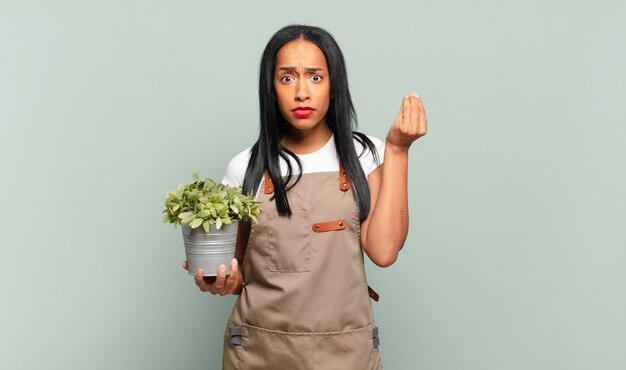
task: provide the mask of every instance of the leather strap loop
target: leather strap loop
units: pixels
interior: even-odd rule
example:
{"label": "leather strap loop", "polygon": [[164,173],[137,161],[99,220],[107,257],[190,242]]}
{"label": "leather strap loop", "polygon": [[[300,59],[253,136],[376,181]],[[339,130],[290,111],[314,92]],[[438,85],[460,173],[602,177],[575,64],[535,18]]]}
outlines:
{"label": "leather strap loop", "polygon": [[270,171],[266,170],[264,172],[264,179],[265,177],[264,186],[265,184],[264,190],[265,194],[267,194],[268,195],[273,193],[274,189],[273,183],[269,174],[269,172]]}
{"label": "leather strap loop", "polygon": [[350,181],[347,176],[347,174],[344,167],[342,163],[340,163],[340,173],[339,171],[340,179],[340,190],[345,191],[347,191],[350,187]]}
{"label": "leather strap loop", "polygon": [[[345,191],[349,190],[351,184],[344,167],[340,162],[340,169],[339,173],[340,177],[340,190]],[[274,193],[274,186],[268,171],[266,169],[264,172],[264,192],[268,195]]]}
{"label": "leather strap loop", "polygon": [[368,291],[370,298],[377,302],[379,301],[379,294],[376,292],[368,285]]}
{"label": "leather strap loop", "polygon": [[373,345],[374,348],[376,348],[380,346],[380,341],[378,327],[374,327],[372,331]]}
{"label": "leather strap loop", "polygon": [[346,225],[346,224],[345,220],[341,219],[339,220],[332,221],[326,222],[321,222],[313,224],[312,228],[314,232],[323,232],[341,230],[345,229]]}
{"label": "leather strap loop", "polygon": [[230,330],[230,344],[238,346],[242,346],[243,344],[243,332],[242,327],[231,327]]}

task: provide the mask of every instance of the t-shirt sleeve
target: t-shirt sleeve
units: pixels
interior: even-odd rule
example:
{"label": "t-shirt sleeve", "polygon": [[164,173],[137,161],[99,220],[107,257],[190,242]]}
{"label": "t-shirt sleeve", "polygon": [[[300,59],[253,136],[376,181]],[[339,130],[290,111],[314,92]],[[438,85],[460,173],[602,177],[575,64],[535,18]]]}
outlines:
{"label": "t-shirt sleeve", "polygon": [[226,168],[224,176],[222,180],[222,184],[224,184],[236,187],[242,186],[244,181],[245,175],[249,160],[250,152],[250,147],[241,152],[231,159]]}
{"label": "t-shirt sleeve", "polygon": [[376,161],[376,158],[367,146],[361,154],[362,148],[361,145],[357,143],[357,155],[360,155],[359,160],[366,176],[366,177],[380,165],[384,162],[384,156],[385,146],[384,142],[377,138],[369,135],[366,136],[373,142],[375,147],[378,161]]}

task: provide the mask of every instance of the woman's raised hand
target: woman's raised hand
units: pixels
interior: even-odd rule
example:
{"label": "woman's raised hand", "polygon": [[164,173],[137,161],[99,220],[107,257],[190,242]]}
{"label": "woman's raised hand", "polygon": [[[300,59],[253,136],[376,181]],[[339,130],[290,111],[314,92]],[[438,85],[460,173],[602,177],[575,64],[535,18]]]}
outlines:
{"label": "woman's raised hand", "polygon": [[[241,291],[243,280],[242,274],[239,270],[239,265],[237,260],[235,257],[230,264],[230,274],[226,277],[226,269],[224,265],[219,266],[215,280],[209,279],[205,280],[202,269],[198,269],[195,273],[194,277],[196,284],[201,291],[205,292],[209,292],[214,295],[218,294],[222,296],[229,294],[239,294]],[[188,268],[187,261],[184,261],[182,265],[186,271]]]}
{"label": "woman's raised hand", "polygon": [[422,100],[414,91],[408,96],[404,97],[400,110],[393,124],[388,133],[386,141],[386,145],[391,147],[396,150],[408,150],[411,144],[420,137],[425,135],[427,131],[427,119]]}

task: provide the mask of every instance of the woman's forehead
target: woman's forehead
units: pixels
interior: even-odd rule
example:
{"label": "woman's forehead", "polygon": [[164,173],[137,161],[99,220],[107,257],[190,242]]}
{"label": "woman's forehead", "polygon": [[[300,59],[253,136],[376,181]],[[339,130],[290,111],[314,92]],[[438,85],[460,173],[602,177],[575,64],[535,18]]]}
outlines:
{"label": "woman's forehead", "polygon": [[326,60],[322,50],[315,44],[309,41],[303,39],[299,39],[288,42],[280,48],[277,54],[276,68],[278,69],[282,67],[298,67],[302,68],[313,67],[327,69]]}

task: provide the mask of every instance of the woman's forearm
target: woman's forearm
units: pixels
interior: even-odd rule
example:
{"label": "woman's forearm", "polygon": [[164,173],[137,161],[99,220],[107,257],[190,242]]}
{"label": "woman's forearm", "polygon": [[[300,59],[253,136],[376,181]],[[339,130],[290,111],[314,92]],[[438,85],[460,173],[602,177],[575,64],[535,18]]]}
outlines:
{"label": "woman's forearm", "polygon": [[364,249],[373,262],[381,266],[388,266],[394,263],[400,250],[403,246],[408,233],[408,152],[408,148],[399,148],[387,143],[385,150],[384,163],[382,167],[382,177],[378,191],[378,196],[371,212],[364,245]]}

